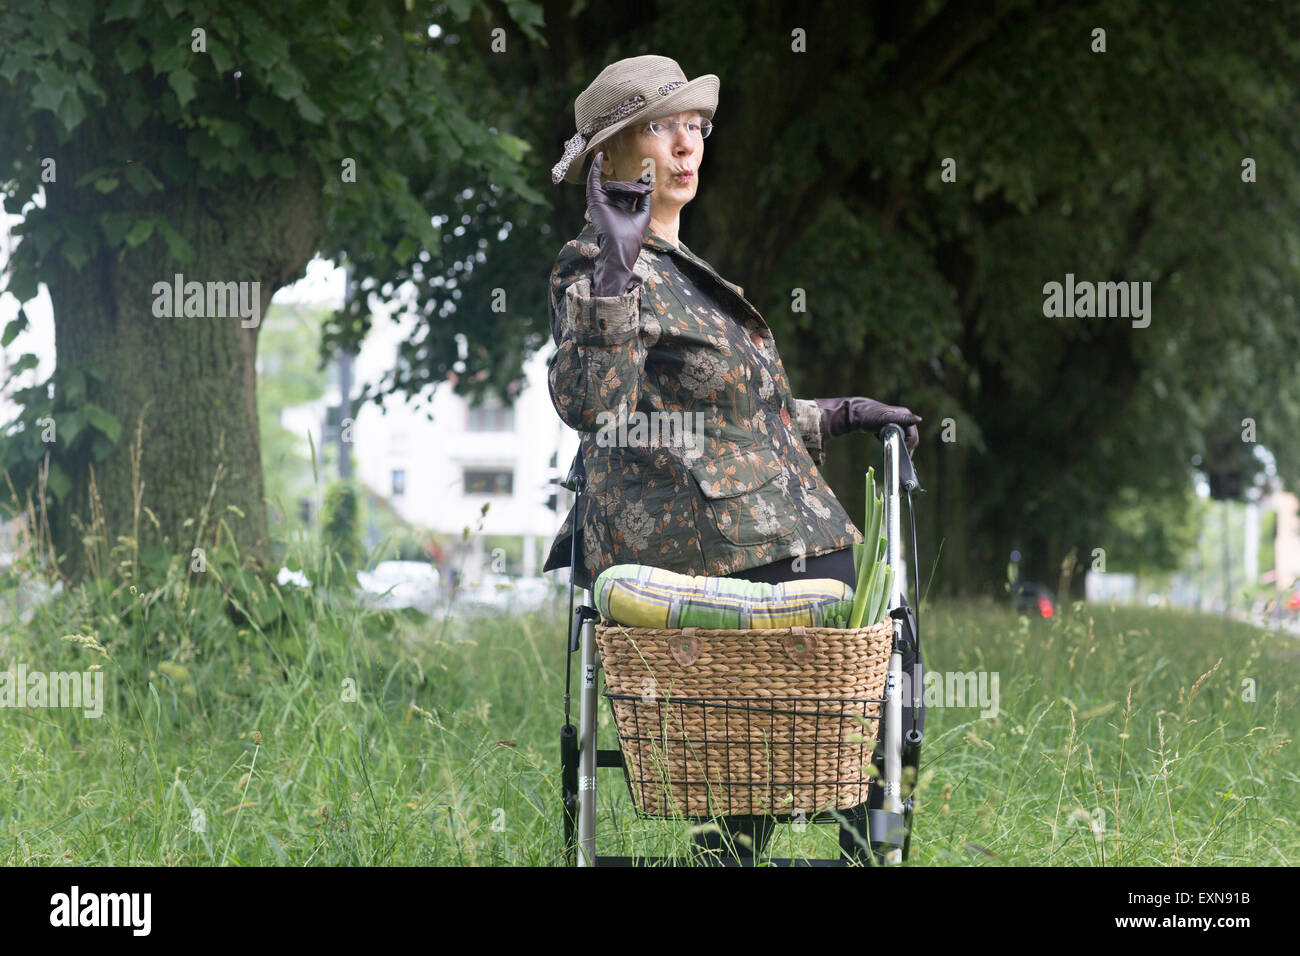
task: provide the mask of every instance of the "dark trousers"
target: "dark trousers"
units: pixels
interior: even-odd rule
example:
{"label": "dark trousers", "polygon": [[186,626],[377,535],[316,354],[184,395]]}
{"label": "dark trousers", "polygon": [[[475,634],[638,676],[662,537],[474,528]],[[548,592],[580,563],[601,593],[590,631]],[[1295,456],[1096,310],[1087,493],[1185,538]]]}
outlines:
{"label": "dark trousers", "polygon": [[[724,832],[709,831],[695,834],[691,840],[700,850],[720,850],[725,854],[739,860],[747,860],[762,854],[775,827],[776,817],[764,815],[735,815],[718,818],[717,822]],[[856,586],[852,548],[846,548],[831,553],[805,558],[802,570],[793,570],[794,558],[732,573],[728,577],[772,584],[788,581],[830,578],[842,581],[852,587]],[[865,819],[860,807],[844,812],[857,832],[865,835]],[[851,853],[856,844],[854,832],[841,824],[840,845]],[[743,835],[751,841],[749,846],[736,838]]]}

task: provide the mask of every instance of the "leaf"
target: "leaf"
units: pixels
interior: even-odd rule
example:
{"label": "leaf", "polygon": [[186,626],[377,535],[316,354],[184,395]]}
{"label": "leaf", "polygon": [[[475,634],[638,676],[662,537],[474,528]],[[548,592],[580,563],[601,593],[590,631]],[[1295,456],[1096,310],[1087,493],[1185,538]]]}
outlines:
{"label": "leaf", "polygon": [[195,89],[196,85],[195,78],[188,70],[181,69],[168,73],[168,83],[175,92],[182,108],[196,97]]}
{"label": "leaf", "polygon": [[516,162],[521,162],[525,154],[532,148],[531,144],[520,138],[507,133],[502,133],[497,136],[498,143],[509,158]]}
{"label": "leaf", "polygon": [[182,263],[188,263],[194,259],[194,251],[192,245],[168,222],[161,220],[158,224],[158,228],[167,246],[169,253],[173,258]]}
{"label": "leaf", "polygon": [[58,422],[58,437],[68,447],[73,447],[79,434],[83,431],[86,423],[85,417],[79,409],[73,412],[60,415]]}
{"label": "leaf", "polygon": [[149,169],[139,162],[132,162],[126,166],[123,172],[128,183],[138,195],[144,196],[162,189],[163,184]]}
{"label": "leaf", "polygon": [[102,18],[105,23],[120,19],[133,19],[138,17],[144,4],[144,0],[113,0]]}
{"label": "leaf", "polygon": [[102,103],[106,102],[107,98],[103,89],[96,81],[91,73],[86,70],[81,70],[76,73],[75,77],[77,85],[85,92],[92,95]]}
{"label": "leaf", "polygon": [[95,187],[98,192],[106,194],[111,192],[119,186],[120,181],[113,177],[103,177],[95,181]]}
{"label": "leaf", "polygon": [[116,164],[102,165],[95,167],[78,178],[74,183],[75,188],[80,189],[102,177],[107,173],[113,173],[118,171],[120,166]]}
{"label": "leaf", "polygon": [[121,112],[129,129],[134,130],[139,128],[151,113],[151,107],[140,94],[138,90],[132,89],[121,106]]}
{"label": "leaf", "polygon": [[28,317],[24,309],[20,307],[16,316],[5,327],[3,334],[0,334],[0,348],[8,347],[20,333],[26,330],[29,324]]}
{"label": "leaf", "polygon": [[188,44],[170,43],[165,45],[151,57],[150,62],[156,75],[169,74],[175,71],[183,71],[190,53]]}
{"label": "leaf", "polygon": [[117,443],[121,430],[121,425],[118,419],[105,409],[93,403],[87,403],[80,410],[85,417],[87,423],[98,430],[113,443]]}
{"label": "leaf", "polygon": [[34,61],[30,56],[14,53],[0,58],[0,78],[11,84],[20,71],[31,71]]}
{"label": "leaf", "polygon": [[27,258],[15,253],[8,284],[4,290],[15,297],[20,303],[28,301],[36,297],[39,291],[39,285]]}
{"label": "leaf", "polygon": [[232,56],[225,46],[219,41],[209,36],[207,43],[207,51],[218,74],[224,74],[232,70],[235,64]]}
{"label": "leaf", "polygon": [[85,242],[80,236],[71,236],[62,243],[60,249],[61,253],[73,266],[77,273],[81,270],[90,255]]}
{"label": "leaf", "polygon": [[151,219],[144,219],[135,223],[126,236],[126,242],[128,246],[135,247],[140,245],[149,239],[153,232],[155,222]]}
{"label": "leaf", "polygon": [[411,257],[419,248],[418,244],[409,236],[404,236],[399,242],[392,252],[392,256],[395,262],[402,264],[408,261]]}
{"label": "leaf", "polygon": [[47,478],[47,487],[57,501],[61,501],[68,494],[72,487],[72,483],[60,465],[56,461],[50,460]]}
{"label": "leaf", "polygon": [[86,113],[80,97],[76,92],[72,91],[65,96],[56,114],[62,123],[66,131],[71,132],[84,120]]}
{"label": "leaf", "polygon": [[133,218],[131,214],[122,212],[106,212],[101,214],[99,218],[100,226],[108,247],[114,249],[122,245],[126,234],[130,228]]}
{"label": "leaf", "polygon": [[57,114],[65,94],[65,89],[44,83],[36,86],[32,93],[31,105],[33,110],[48,110]]}
{"label": "leaf", "polygon": [[309,122],[316,124],[320,123],[325,119],[325,115],[315,103],[304,93],[300,93],[295,97],[293,101],[296,105],[301,116]]}
{"label": "leaf", "polygon": [[205,119],[200,121],[200,125],[205,125],[222,146],[228,150],[236,149],[240,144],[242,136],[242,129],[238,124],[222,120],[211,120]]}
{"label": "leaf", "polygon": [[75,405],[81,402],[85,393],[85,376],[79,369],[69,368],[64,377],[64,393],[66,400],[65,404]]}
{"label": "leaf", "polygon": [[124,73],[131,73],[143,66],[147,58],[145,52],[133,39],[127,38],[118,45],[115,52],[115,56],[119,67]]}
{"label": "leaf", "polygon": [[13,363],[9,366],[9,372],[11,376],[16,376],[21,373],[28,370],[37,368],[39,364],[39,358],[33,353],[24,353]]}

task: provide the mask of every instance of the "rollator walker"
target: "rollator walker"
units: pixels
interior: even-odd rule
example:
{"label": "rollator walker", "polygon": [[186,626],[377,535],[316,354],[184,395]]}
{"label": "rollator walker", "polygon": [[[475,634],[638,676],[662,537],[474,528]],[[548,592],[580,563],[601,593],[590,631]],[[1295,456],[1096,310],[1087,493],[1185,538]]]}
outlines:
{"label": "rollator walker", "polygon": [[[912,534],[912,559],[915,563],[916,536],[911,494],[921,490],[905,445],[902,427],[890,424],[877,434],[883,445],[883,534],[887,541],[886,560],[895,573],[887,605],[893,633],[881,698],[853,700],[860,709],[869,704],[876,723],[874,741],[867,741],[856,763],[851,754],[846,765],[863,772],[867,760],[875,767],[853,784],[867,794],[864,802],[847,810],[818,812],[807,816],[776,812],[765,814],[788,822],[841,823],[839,858],[725,859],[721,865],[834,866],[897,864],[907,859],[912,826],[914,785],[917,777],[923,732],[922,662],[916,609],[908,604],[904,593],[909,579],[903,554],[900,507],[903,494],[907,497]],[[597,770],[620,767],[636,806],[633,784],[643,782],[625,758],[625,747],[601,749],[597,742],[598,684],[603,669],[594,629],[600,617],[590,587],[582,604],[575,606],[576,542],[581,530],[578,503],[587,483],[579,452],[567,478],[558,484],[575,493],[573,542],[571,548],[569,622],[566,644],[565,722],[561,734],[562,793],[566,865],[582,866],[692,865],[693,857],[603,856],[597,849]],[[737,713],[749,719],[755,698],[712,698],[687,701],[667,695],[662,700],[677,706],[727,708],[731,723],[739,723]],[[761,716],[798,714],[806,718],[810,708],[833,708],[832,702],[800,697],[786,708],[777,708],[768,698]],[[582,655],[577,728],[570,718],[572,659],[575,653]],[[705,823],[716,815],[646,813],[637,805],[637,817]],[[623,697],[604,690],[612,708]],[[842,746],[838,740],[813,741],[810,745]],[[715,738],[705,742],[726,747],[727,739]]]}

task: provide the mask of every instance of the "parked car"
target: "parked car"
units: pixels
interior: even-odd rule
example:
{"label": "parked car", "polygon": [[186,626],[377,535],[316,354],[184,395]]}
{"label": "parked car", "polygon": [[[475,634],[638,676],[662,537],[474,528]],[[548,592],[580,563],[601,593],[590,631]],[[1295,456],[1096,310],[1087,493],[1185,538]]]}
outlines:
{"label": "parked car", "polygon": [[548,601],[556,599],[564,590],[548,577],[523,578],[485,572],[473,579],[462,582],[456,593],[454,605],[467,610],[490,611],[509,611],[536,610],[542,608]]}
{"label": "parked car", "polygon": [[1014,582],[1011,586],[1011,593],[1016,612],[1036,615],[1042,618],[1050,618],[1054,615],[1056,607],[1055,597],[1052,591],[1044,585],[1022,580]]}
{"label": "parked car", "polygon": [[441,597],[441,581],[439,571],[429,563],[418,561],[381,561],[371,572],[357,571],[358,588],[357,595],[360,602],[372,607],[387,609],[415,608],[425,614],[432,614]]}

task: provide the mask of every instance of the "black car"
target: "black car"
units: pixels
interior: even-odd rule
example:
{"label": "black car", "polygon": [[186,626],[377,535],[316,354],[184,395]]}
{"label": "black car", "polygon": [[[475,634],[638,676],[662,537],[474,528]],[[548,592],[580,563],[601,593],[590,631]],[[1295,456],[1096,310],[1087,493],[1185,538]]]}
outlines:
{"label": "black car", "polygon": [[1048,619],[1054,615],[1056,607],[1055,597],[1050,589],[1043,585],[1027,581],[1016,581],[1011,584],[1011,593],[1015,608],[1019,612],[1026,613]]}

